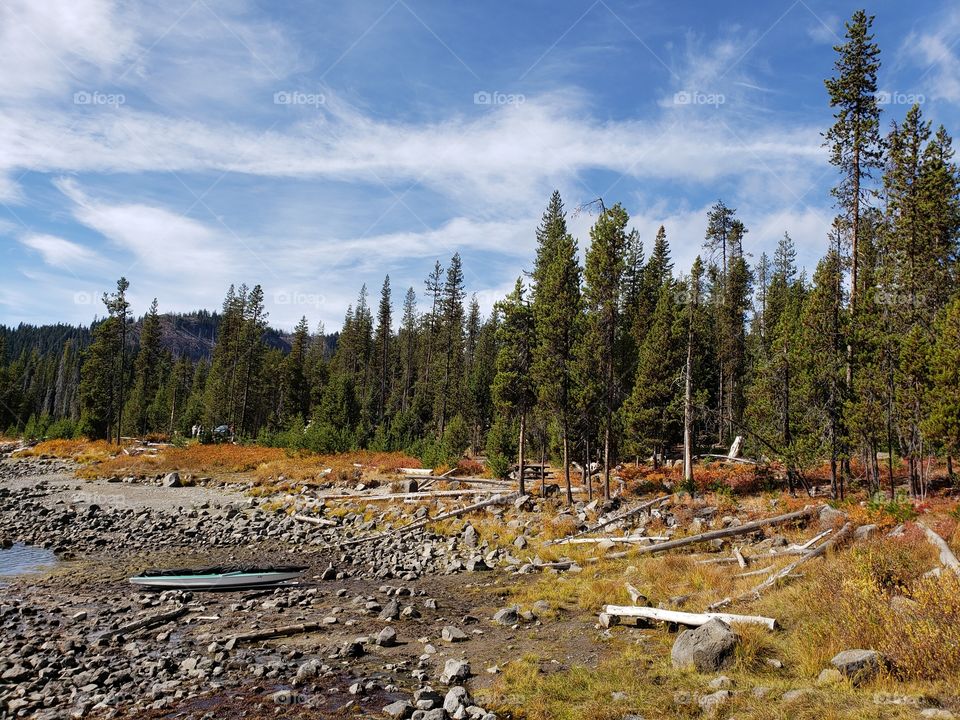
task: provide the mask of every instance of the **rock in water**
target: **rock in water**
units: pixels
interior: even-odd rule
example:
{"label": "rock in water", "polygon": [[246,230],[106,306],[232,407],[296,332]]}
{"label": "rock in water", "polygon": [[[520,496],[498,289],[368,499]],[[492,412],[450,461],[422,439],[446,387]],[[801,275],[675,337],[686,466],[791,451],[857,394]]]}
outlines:
{"label": "rock in water", "polygon": [[692,667],[701,672],[713,672],[729,666],[733,662],[735,649],[739,641],[739,636],[722,620],[715,619],[699,627],[686,630],[680,633],[675,642],[671,654],[673,667],[678,669]]}

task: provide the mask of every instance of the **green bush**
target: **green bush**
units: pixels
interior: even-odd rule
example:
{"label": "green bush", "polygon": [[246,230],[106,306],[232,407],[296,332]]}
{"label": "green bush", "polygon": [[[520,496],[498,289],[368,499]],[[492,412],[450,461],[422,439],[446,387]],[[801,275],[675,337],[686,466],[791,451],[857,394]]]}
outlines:
{"label": "green bush", "polygon": [[495,453],[487,456],[487,467],[493,476],[497,478],[504,479],[508,478],[512,465],[511,459],[499,453]]}

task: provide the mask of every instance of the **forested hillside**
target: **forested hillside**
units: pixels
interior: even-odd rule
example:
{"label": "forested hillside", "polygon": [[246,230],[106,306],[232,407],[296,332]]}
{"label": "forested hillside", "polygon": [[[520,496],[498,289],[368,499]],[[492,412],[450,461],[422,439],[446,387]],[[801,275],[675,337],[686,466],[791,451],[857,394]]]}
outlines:
{"label": "forested hillside", "polygon": [[[787,227],[772,256],[755,252],[748,219],[719,200],[705,218],[702,254],[688,271],[673,267],[668,227],[651,239],[638,236],[623,205],[601,203],[588,239],[572,238],[559,192],[550,196],[536,233],[537,247],[530,274],[519,273],[515,289],[485,318],[466,284],[459,254],[428,268],[423,288],[393,289],[388,275],[379,289],[361,288],[335,342],[304,318],[289,339],[270,332],[262,287],[231,287],[219,313],[163,320],[156,302],[139,323],[132,323],[125,279],[105,299],[106,316],[91,332],[69,328],[4,330],[0,392],[9,433],[77,433],[100,437],[153,433],[189,435],[193,426],[231,426],[237,438],[327,452],[359,448],[408,450],[430,464],[455,459],[468,449],[485,455],[500,474],[515,459],[550,457],[569,471],[570,461],[599,460],[606,471],[620,461],[653,456],[655,463],[686,451],[685,475],[692,476],[691,456],[743,436],[748,453],[781,464],[792,490],[804,487],[806,469],[829,462],[836,496],[855,475],[874,489],[891,487],[898,458],[906,459],[911,489],[921,491],[932,457],[949,459],[960,441],[960,294],[957,290],[960,179],[949,134],[927,122],[917,104],[900,116],[882,116],[876,97],[879,50],[871,38],[871,17],[855,13],[826,87],[836,122],[823,133],[834,175],[836,216],[822,258],[809,274],[799,267]],[[170,333],[194,338],[194,343],[169,343]]]}

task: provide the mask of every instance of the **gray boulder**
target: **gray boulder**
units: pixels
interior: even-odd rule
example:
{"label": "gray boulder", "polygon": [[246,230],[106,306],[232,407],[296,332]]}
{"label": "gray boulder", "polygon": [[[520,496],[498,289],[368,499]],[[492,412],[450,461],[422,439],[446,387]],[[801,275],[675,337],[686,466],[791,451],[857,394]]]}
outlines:
{"label": "gray boulder", "polygon": [[471,675],[470,663],[464,660],[452,659],[448,659],[445,663],[444,668],[440,676],[440,681],[445,684],[450,685],[464,681]]}
{"label": "gray boulder", "polygon": [[510,607],[502,608],[494,614],[493,619],[495,623],[505,626],[512,626],[520,622],[519,609],[516,605]]}
{"label": "gray boulder", "polygon": [[176,488],[183,487],[182,480],[177,472],[171,472],[166,475],[163,479],[163,484],[165,487]]}
{"label": "gray boulder", "polygon": [[391,703],[383,708],[383,712],[390,717],[402,720],[409,717],[413,711],[413,707],[408,701],[402,700],[398,700],[398,701]]}
{"label": "gray boulder", "polygon": [[739,636],[722,620],[715,619],[699,627],[681,632],[674,643],[671,654],[673,668],[694,668],[700,672],[714,672],[729,666],[733,662],[735,649],[739,641]]}
{"label": "gray boulder", "polygon": [[880,653],[874,650],[858,649],[841,651],[831,660],[831,664],[846,677],[855,683],[868,682],[878,675],[881,670],[886,666],[886,660]]}

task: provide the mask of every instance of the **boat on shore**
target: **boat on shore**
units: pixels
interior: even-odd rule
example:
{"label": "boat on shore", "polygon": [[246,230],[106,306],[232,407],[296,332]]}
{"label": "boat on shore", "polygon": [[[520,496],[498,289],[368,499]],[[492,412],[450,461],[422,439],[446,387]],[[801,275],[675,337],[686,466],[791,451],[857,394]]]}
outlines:
{"label": "boat on shore", "polygon": [[297,579],[309,566],[272,566],[270,567],[214,567],[191,569],[152,569],[143,571],[140,575],[129,578],[129,582],[137,586],[170,589],[213,590],[231,590],[273,586],[287,581]]}

